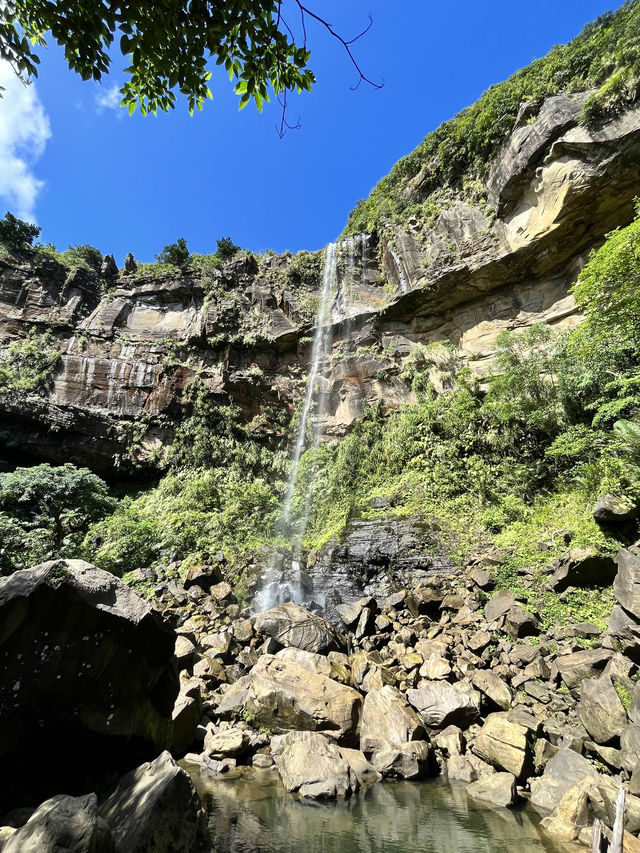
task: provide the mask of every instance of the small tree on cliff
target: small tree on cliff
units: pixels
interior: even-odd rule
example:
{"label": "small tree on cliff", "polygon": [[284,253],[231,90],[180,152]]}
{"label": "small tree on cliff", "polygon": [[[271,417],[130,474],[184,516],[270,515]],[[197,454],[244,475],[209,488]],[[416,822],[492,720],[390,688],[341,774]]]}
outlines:
{"label": "small tree on cliff", "polygon": [[3,220],[0,220],[0,243],[13,252],[21,252],[28,251],[31,247],[35,238],[40,235],[41,229],[37,226],[31,223],[19,219],[9,212],[7,212]]}
{"label": "small tree on cliff", "polygon": [[182,268],[188,264],[190,256],[186,240],[180,236],[176,242],[165,246],[160,254],[156,254],[156,259],[161,263],[173,265]]}

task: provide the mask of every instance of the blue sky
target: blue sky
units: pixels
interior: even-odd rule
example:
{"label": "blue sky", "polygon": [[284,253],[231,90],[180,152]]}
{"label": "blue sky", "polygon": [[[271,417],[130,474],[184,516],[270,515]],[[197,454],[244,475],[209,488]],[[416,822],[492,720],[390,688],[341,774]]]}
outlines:
{"label": "blue sky", "polygon": [[309,44],[318,81],[313,93],[291,98],[290,118],[303,124],[280,140],[274,130],[279,117],[277,105],[267,105],[261,116],[252,104],[240,113],[225,74],[213,76],[213,100],[191,118],[182,102],[168,115],[130,117],[118,104],[113,89],[124,81],[121,58],[115,56],[113,71],[101,85],[83,82],[66,68],[61,51],[55,45],[43,52],[39,80],[29,90],[15,84],[0,66],[0,84],[8,88],[0,107],[0,206],[34,218],[42,228],[41,239],[64,249],[68,244],[89,243],[114,254],[120,264],[128,251],[147,262],[167,243],[185,236],[192,251],[215,252],[217,238],[230,235],[235,242],[254,251],[318,249],[339,234],[353,205],[433,128],[475,100],[487,87],[577,34],[584,24],[613,6],[604,0],[539,0],[535,5],[503,0],[459,0],[447,3],[377,0],[309,0],[308,5],[329,20],[342,34],[353,35],[373,17],[373,28],[356,46],[355,53],[368,76],[385,82],[381,91],[363,85],[355,92],[349,89],[357,79],[340,47],[317,26],[309,26]]}

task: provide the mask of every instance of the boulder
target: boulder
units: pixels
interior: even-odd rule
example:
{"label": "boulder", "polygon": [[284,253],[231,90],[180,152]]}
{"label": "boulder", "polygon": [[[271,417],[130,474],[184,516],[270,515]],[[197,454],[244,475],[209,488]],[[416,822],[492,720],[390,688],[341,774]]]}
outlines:
{"label": "boulder", "polygon": [[484,613],[486,619],[490,624],[506,614],[516,602],[516,598],[513,592],[503,589],[495,593],[485,606]]}
{"label": "boulder", "polygon": [[455,686],[444,682],[427,682],[423,681],[418,689],[407,690],[407,698],[409,702],[418,712],[425,725],[429,727],[444,728],[450,725],[456,725],[464,729],[476,721],[479,717],[479,707],[471,696]]}
{"label": "boulder", "polygon": [[430,747],[427,741],[418,740],[394,746],[390,746],[375,753],[372,758],[372,763],[374,767],[382,776],[410,780],[420,779],[430,774]]}
{"label": "boulder", "polygon": [[511,707],[512,697],[511,690],[503,680],[489,670],[479,670],[473,673],[472,680],[473,685],[492,702],[503,710],[507,710]]}
{"label": "boulder", "polygon": [[540,631],[541,623],[537,616],[519,605],[515,605],[510,608],[505,617],[505,622],[504,629],[512,639],[517,639],[537,635]]}
{"label": "boulder", "polygon": [[627,725],[623,730],[620,739],[622,765],[629,774],[633,773],[640,759],[640,725]]}
{"label": "boulder", "polygon": [[314,673],[328,677],[332,677],[333,671],[330,661],[325,656],[308,652],[293,647],[289,647],[283,649],[276,653],[276,658],[294,663]]}
{"label": "boulder", "polygon": [[331,650],[340,646],[338,635],[331,625],[325,620],[311,613],[299,605],[290,602],[275,607],[258,614],[254,618],[254,628],[257,633],[272,638],[281,646],[298,648],[304,651],[315,653]]}
{"label": "boulder", "polygon": [[637,517],[637,509],[629,502],[611,495],[607,494],[597,499],[593,512],[593,516],[595,521],[602,524],[611,525],[628,521]]}
{"label": "boulder", "polygon": [[583,779],[597,779],[598,775],[594,767],[582,756],[570,748],[560,748],[555,755],[548,759],[542,776],[531,781],[530,785],[531,793],[530,803],[538,809],[545,811],[550,811],[556,808],[567,791]]}
{"label": "boulder", "polygon": [[623,654],[628,656],[636,664],[640,663],[640,625],[636,619],[628,614],[620,605],[615,605],[608,620],[608,631],[610,635],[616,639],[616,644],[620,649]]}
{"label": "boulder", "polygon": [[152,762],[144,764],[121,778],[115,790],[101,804],[99,811],[111,828],[116,844],[116,853],[146,853],[151,850],[160,853],[175,851],[203,851],[211,849],[211,841],[206,825],[206,820],[193,784],[186,772],[177,766],[169,753],[165,751]]}
{"label": "boulder", "polygon": [[363,707],[360,740],[360,747],[364,753],[371,754],[391,746],[398,746],[409,741],[422,740],[425,736],[425,730],[421,720],[399,692],[390,686],[384,686],[380,689],[373,690],[366,694]]}
{"label": "boulder", "polygon": [[495,767],[513,774],[518,779],[524,779],[533,772],[533,765],[531,747],[527,729],[519,724],[511,722],[505,712],[496,712],[488,716],[485,722],[472,746],[473,751],[483,760]]}
{"label": "boulder", "polygon": [[467,794],[473,798],[487,802],[497,806],[508,807],[514,804],[517,798],[516,787],[516,779],[513,774],[506,772],[500,772],[484,777],[467,785],[466,790]]}
{"label": "boulder", "polygon": [[620,736],[627,725],[627,714],[609,676],[603,675],[596,679],[585,680],[582,685],[579,703],[577,707],[578,718],[593,739],[599,744],[608,744]]}
{"label": "boulder", "polygon": [[339,747],[340,754],[348,763],[352,772],[356,776],[358,783],[361,788],[365,788],[370,786],[381,780],[382,776],[367,760],[362,751],[343,747]]}
{"label": "boulder", "polygon": [[277,757],[277,767],[284,787],[289,793],[297,792],[301,797],[330,799],[345,798],[358,789],[358,780],[349,763],[341,754],[339,748],[320,734],[312,731],[289,732],[283,738],[282,747]]}
{"label": "boulder", "polygon": [[179,694],[172,713],[173,728],[171,742],[171,749],[178,753],[184,752],[194,741],[198,725],[202,717],[202,707],[200,683],[196,678],[182,681]]}
{"label": "boulder", "polygon": [[249,750],[251,741],[249,732],[245,729],[234,727],[217,731],[210,726],[208,726],[204,742],[204,752],[210,757],[216,760],[232,757],[234,758],[243,754]]}
{"label": "boulder", "polygon": [[88,853],[115,853],[116,847],[110,828],[104,819],[99,815],[96,795],[93,793],[78,797],[58,795],[41,804],[25,824],[14,832],[2,849],[4,853]]}
{"label": "boulder", "polygon": [[79,795],[103,783],[107,773],[122,773],[169,745],[172,732],[172,714],[180,686],[174,651],[176,635],[159,615],[119,579],[81,560],[54,560],[0,579],[0,756],[3,768],[3,803],[8,807],[26,794],[30,801],[39,801],[62,791]]}
{"label": "boulder", "polygon": [[613,580],[617,570],[615,562],[612,557],[599,554],[593,549],[573,549],[558,561],[558,565],[549,582],[552,589],[558,592],[564,591],[570,586],[579,587],[610,584]]}
{"label": "boulder", "polygon": [[613,656],[613,652],[606,649],[595,649],[591,650],[585,650],[561,656],[556,659],[555,664],[563,681],[572,692],[577,693],[582,682],[586,679],[591,679],[599,676],[608,662]]}
{"label": "boulder", "polygon": [[[259,725],[263,725],[275,732],[285,732],[291,730],[321,731],[344,745],[355,744],[362,708],[362,697],[357,691],[297,664],[268,655],[263,655],[248,675],[231,687],[234,694],[233,710],[243,710]],[[218,708],[219,714],[231,704],[227,694]]]}
{"label": "boulder", "polygon": [[627,549],[623,549],[617,555],[615,559],[618,570],[613,587],[615,598],[625,611],[640,621],[640,556]]}

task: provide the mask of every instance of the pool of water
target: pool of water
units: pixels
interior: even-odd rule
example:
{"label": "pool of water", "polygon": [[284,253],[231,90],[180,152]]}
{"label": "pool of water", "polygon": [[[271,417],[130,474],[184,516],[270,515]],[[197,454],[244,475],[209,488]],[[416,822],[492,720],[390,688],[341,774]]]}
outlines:
{"label": "pool of water", "polygon": [[288,794],[269,771],[253,771],[230,778],[199,774],[189,767],[208,814],[217,853],[369,853],[534,853],[558,853],[578,849],[555,843],[539,829],[537,815],[529,809],[505,809],[485,807],[467,796],[462,784],[448,784],[443,781],[380,783],[344,802],[328,803],[301,801]]}

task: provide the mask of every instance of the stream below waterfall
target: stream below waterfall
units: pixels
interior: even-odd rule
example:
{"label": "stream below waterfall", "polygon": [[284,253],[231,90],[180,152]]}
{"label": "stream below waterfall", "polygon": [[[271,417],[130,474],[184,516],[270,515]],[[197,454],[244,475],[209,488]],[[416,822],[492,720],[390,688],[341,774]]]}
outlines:
{"label": "stream below waterfall", "polygon": [[301,801],[286,793],[271,771],[238,771],[227,777],[214,776],[188,766],[207,812],[216,853],[369,853],[518,853],[525,850],[529,853],[568,853],[581,848],[554,842],[539,829],[539,816],[529,808],[511,809],[497,808],[469,799],[462,783],[449,784],[443,781],[380,783],[344,802]]}

